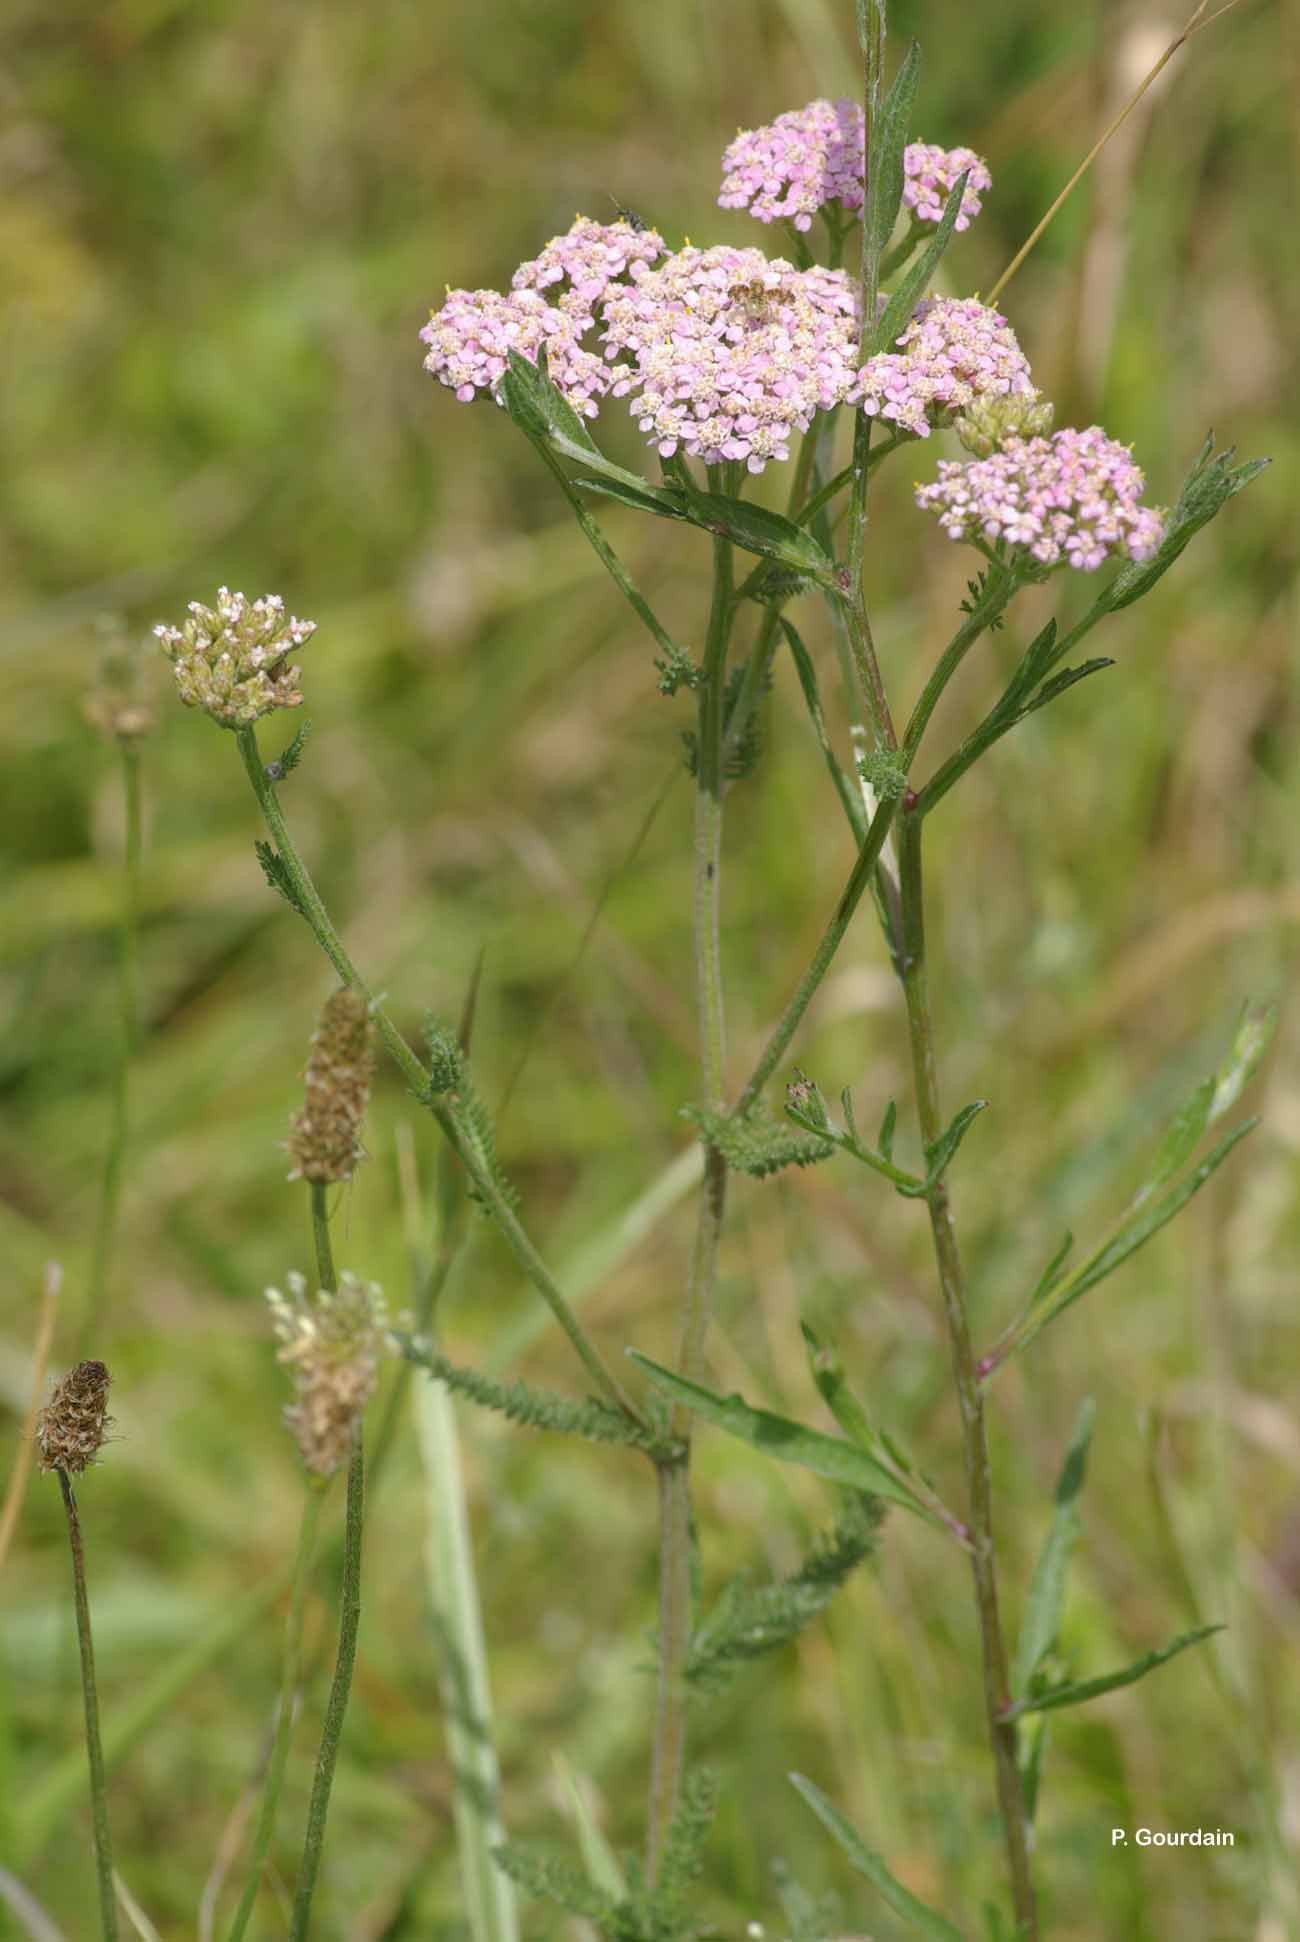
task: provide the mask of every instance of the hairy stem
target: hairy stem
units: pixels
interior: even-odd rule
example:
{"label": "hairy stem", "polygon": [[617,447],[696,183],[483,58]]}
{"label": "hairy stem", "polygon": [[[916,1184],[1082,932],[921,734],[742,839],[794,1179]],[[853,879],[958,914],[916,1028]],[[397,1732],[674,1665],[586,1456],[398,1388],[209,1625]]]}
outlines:
{"label": "hairy stem", "polygon": [[418,1099],[426,1104],[465,1170],[516,1261],[544,1299],[601,1392],[635,1422],[644,1425],[644,1420],[579,1324],[563,1294],[473,1142],[461,1126],[447,1100],[429,1093],[430,1075],[352,962],[290,835],[275,787],[261,760],[254,727],[237,730],[237,740],[248,777],[299,908],[341,981],[365,997],[379,1036]]}
{"label": "hairy stem", "polygon": [[[992,1512],[990,1468],[981,1391],[969,1329],[965,1278],[945,1181],[938,1182],[926,1196],[962,1427],[973,1579],[981,1639],[985,1706],[996,1771],[997,1791],[1019,1937],[1035,1942],[1038,1930],[1029,1859],[1029,1833],[1018,1763],[1016,1727],[1004,1717],[1011,1700],[1007,1652],[999,1611]],[[935,1039],[926,978],[921,821],[906,810],[901,820],[900,873],[905,949],[902,977],[908,1020],[912,1066],[921,1138],[928,1147],[943,1131],[936,1070]]]}
{"label": "hairy stem", "polygon": [[61,1468],[57,1471],[67,1519],[74,1585],[74,1599],[81,1672],[92,1813],[93,1835],[103,1942],[117,1942],[118,1932],[111,1839],[108,1817],[106,1778],[100,1733],[98,1699],[82,1534],[76,1502],[68,1474]]}
{"label": "hairy stem", "polygon": [[138,1042],[138,921],[142,832],[139,748],[127,740],[119,740],[125,821],[125,840],[118,942],[118,1049],[112,1084],[110,1123],[89,1273],[82,1344],[100,1334],[112,1269],[129,1132],[130,1073]]}
{"label": "hairy stem", "polygon": [[[698,709],[693,928],[702,1079],[706,1105],[719,1109],[724,1096],[725,1016],[719,937],[722,810],[725,781],[725,669],[733,612],[731,544],[714,540],[714,583]],[[690,1411],[675,1408],[670,1433],[680,1444],[680,1456],[658,1462],[660,1549],[658,1676],[647,1832],[646,1874],[653,1885],[662,1862],[680,1791],[685,1755],[687,1701],[683,1678],[692,1627],[691,1510],[689,1479]],[[717,1148],[708,1145],[678,1353],[679,1371],[698,1380],[711,1312],[726,1194],[726,1164]]]}
{"label": "hairy stem", "polygon": [[281,1684],[273,1743],[254,1837],[253,1850],[244,1890],[228,1934],[228,1942],[238,1942],[245,1932],[254,1907],[273,1834],[291,1742],[295,1708],[301,1678],[303,1621],[306,1587],[324,1492],[315,1481],[308,1483],[292,1577]]}

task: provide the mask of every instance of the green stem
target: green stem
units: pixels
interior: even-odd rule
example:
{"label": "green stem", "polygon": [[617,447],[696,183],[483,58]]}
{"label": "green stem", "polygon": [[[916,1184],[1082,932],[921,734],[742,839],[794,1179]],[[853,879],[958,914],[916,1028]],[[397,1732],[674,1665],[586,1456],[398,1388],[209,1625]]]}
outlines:
{"label": "green stem", "polygon": [[[1018,1763],[1016,1726],[1004,1716],[1011,1702],[1008,1656],[1000,1618],[993,1531],[990,1467],[981,1390],[969,1329],[965,1275],[958,1248],[946,1182],[939,1181],[926,1196],[961,1420],[974,1588],[981,1640],[985,1707],[996,1772],[997,1791],[1019,1937],[1034,1942],[1038,1932],[1029,1856],[1029,1830]],[[921,1138],[927,1147],[940,1137],[944,1124],[939,1100],[933,1023],[927,994],[921,821],[906,810],[901,820],[900,874],[905,950],[902,979],[908,1019],[912,1066]]]}
{"label": "green stem", "polygon": [[1003,567],[995,574],[991,571],[982,595],[972,602],[971,611],[940,657],[909,717],[901,750],[904,767],[910,770],[926,727],[943,692],[970,648],[980,635],[996,623],[1020,584],[1013,573]]}
{"label": "green stem", "polygon": [[294,1902],[290,1934],[293,1942],[305,1942],[320,1862],[333,1779],[351,1685],[361,1609],[360,1590],[364,1509],[364,1450],[359,1424],[356,1445],[348,1468],[346,1520],[338,1649],[308,1812],[307,1830]]}
{"label": "green stem", "polygon": [[142,841],[140,754],[137,744],[120,739],[125,827],[122,894],[118,939],[118,1000],[119,1032],[117,1062],[113,1073],[109,1138],[104,1163],[82,1333],[83,1344],[101,1334],[117,1231],[129,1130],[130,1072],[139,1037],[138,962],[138,927]]}
{"label": "green stem", "polygon": [[274,785],[261,760],[254,727],[237,730],[236,738],[248,777],[300,910],[342,982],[367,999],[377,1033],[418,1099],[425,1103],[465,1169],[515,1259],[541,1295],[602,1393],[639,1425],[645,1422],[581,1327],[542,1258],[448,1100],[429,1093],[430,1076],[352,962],[290,835]]}
{"label": "green stem", "polygon": [[255,1834],[248,1877],[226,1941],[238,1942],[246,1930],[259,1889],[272,1838],[288,1758],[294,1721],[294,1709],[301,1676],[303,1620],[306,1586],[324,1492],[319,1483],[308,1484],[293,1572],[286,1630],[283,1670],[274,1737]]}
{"label": "green stem", "polygon": [[895,815],[896,803],[887,799],[878,806],[848,880],[812,959],[732,1111],[732,1117],[740,1117],[749,1111],[783,1055],[841,943],[864,891],[870,884]]}
{"label": "green stem", "polygon": [[[693,926],[702,1082],[706,1104],[719,1109],[724,1099],[725,1015],[719,940],[722,807],[725,784],[725,670],[734,607],[732,545],[715,539],[713,596],[699,692]],[[662,1865],[680,1791],[685,1755],[687,1698],[683,1677],[692,1627],[691,1506],[689,1482],[690,1412],[676,1407],[669,1432],[680,1443],[680,1455],[657,1462],[660,1539],[658,1675],[647,1828],[646,1873],[652,1886]],[[699,1379],[711,1313],[726,1195],[726,1163],[716,1147],[708,1146],[678,1353],[678,1370],[690,1379]]]}
{"label": "green stem", "polygon": [[61,1468],[57,1471],[67,1519],[73,1575],[75,1613],[79,1648],[92,1814],[93,1837],[99,1895],[103,1942],[117,1942],[118,1932],[111,1840],[107,1807],[107,1790],[99,1722],[98,1698],[82,1536],[76,1501],[68,1474]]}
{"label": "green stem", "polygon": [[312,1181],[310,1187],[313,1241],[317,1264],[319,1286],[323,1292],[337,1292],[337,1279],[330,1236],[326,1183]]}
{"label": "green stem", "polygon": [[[805,502],[797,502],[798,510],[791,515],[798,525],[807,525],[834,499],[845,486],[851,484],[855,475],[855,466],[852,462],[837,473]],[[896,432],[888,437],[879,445],[868,451],[865,462],[868,472],[900,445],[908,441],[908,433]]]}

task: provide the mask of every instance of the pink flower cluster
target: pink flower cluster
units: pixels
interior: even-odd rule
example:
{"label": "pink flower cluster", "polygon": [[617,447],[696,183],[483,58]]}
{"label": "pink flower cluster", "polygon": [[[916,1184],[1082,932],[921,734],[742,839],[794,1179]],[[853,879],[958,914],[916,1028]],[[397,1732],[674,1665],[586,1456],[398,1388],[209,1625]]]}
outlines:
{"label": "pink flower cluster", "polygon": [[[865,149],[863,109],[847,98],[833,102],[820,98],[759,128],[741,131],[724,153],[720,207],[747,210],[761,222],[792,221],[797,230],[808,231],[817,212],[837,201],[845,211],[860,211],[864,201]],[[903,203],[916,221],[938,223],[946,200],[963,172],[970,171],[956,227],[964,231],[982,207],[980,197],[993,181],[985,162],[968,148],[947,149],[918,141],[905,148]]]}
{"label": "pink flower cluster", "polygon": [[[575,411],[593,418],[613,379],[599,356],[583,348],[583,339],[594,326],[596,307],[612,283],[629,268],[649,264],[664,252],[662,239],[653,231],[639,231],[623,220],[606,226],[580,217],[566,234],[552,239],[540,255],[519,267],[508,295],[491,290],[449,290],[445,302],[419,334],[428,348],[423,367],[466,404],[480,395],[492,395],[508,367],[508,355],[511,350],[535,363],[545,343],[549,375]],[[567,281],[567,286],[552,304],[541,291]]]}
{"label": "pink flower cluster", "polygon": [[904,174],[903,203],[917,221],[939,223],[946,203],[962,174],[970,171],[954,228],[965,231],[982,207],[981,193],[991,188],[992,178],[987,166],[975,152],[964,146],[948,151],[937,145],[917,142],[908,145],[904,153]]}
{"label": "pink flower cluster", "polygon": [[629,395],[641,428],[664,458],[682,451],[707,463],[744,459],[750,472],[761,472],[769,459],[786,459],[791,432],[807,430],[815,412],[840,403],[853,376],[857,341],[856,290],[846,273],[819,268],[803,271],[754,249],[686,247],[655,270],[635,265],[630,285],[608,291],[604,305],[606,356],[629,355],[632,368],[615,368],[613,395]]}
{"label": "pink flower cluster", "polygon": [[941,462],[937,482],[916,488],[916,502],[922,509],[935,512],[945,532],[954,540],[977,539],[1023,549],[1042,566],[1053,567],[1063,562],[1089,572],[1121,552],[1137,562],[1152,557],[1165,532],[1163,514],[1138,503],[1146,481],[1127,448],[1094,426],[1085,430],[1063,429],[1048,438],[1012,439],[990,457],[966,464]]}
{"label": "pink flower cluster", "polygon": [[896,342],[899,349],[872,357],[857,374],[847,398],[870,416],[879,416],[920,437],[927,437],[933,424],[945,421],[981,399],[1017,394],[1035,397],[1029,364],[1004,316],[972,299],[939,299],[922,303]]}
{"label": "pink flower cluster", "polygon": [[552,239],[537,257],[521,264],[512,277],[512,289],[543,289],[567,279],[573,303],[589,316],[610,283],[624,276],[633,263],[653,264],[664,252],[664,242],[656,230],[638,229],[625,220],[605,225],[579,215],[567,232]]}
{"label": "pink flower cluster", "polygon": [[816,99],[802,109],[786,112],[764,127],[740,131],[723,156],[724,177],[718,201],[721,208],[746,209],[763,223],[790,220],[800,232],[809,230],[815,213],[837,199],[845,210],[861,209],[864,197],[864,118],[862,108],[851,101]]}

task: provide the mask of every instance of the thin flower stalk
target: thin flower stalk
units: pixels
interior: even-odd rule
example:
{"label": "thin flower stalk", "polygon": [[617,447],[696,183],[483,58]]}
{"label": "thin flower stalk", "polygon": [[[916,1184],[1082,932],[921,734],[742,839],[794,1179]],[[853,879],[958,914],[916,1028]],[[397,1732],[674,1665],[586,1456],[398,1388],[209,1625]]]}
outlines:
{"label": "thin flower stalk", "polygon": [[[310,1799],[306,1834],[293,1905],[291,1932],[294,1942],[306,1937],[319,1871],[333,1780],[354,1669],[361,1605],[361,1574],[365,1489],[365,1461],[360,1410],[351,1433],[352,1449],[348,1469],[338,1648]],[[328,1182],[312,1180],[310,1186],[313,1241],[321,1293],[335,1296],[339,1291],[339,1280],[334,1261],[329,1227]]]}
{"label": "thin flower stalk", "polygon": [[256,1901],[274,1832],[291,1743],[302,1673],[304,1605],[324,1491],[317,1479],[308,1480],[291,1581],[289,1609],[286,1621],[283,1665],[274,1736],[255,1832],[249,1868],[241,1898],[227,1934],[227,1942],[239,1942],[246,1931]]}
{"label": "thin flower stalk", "polygon": [[112,1271],[130,1129],[130,1080],[139,1040],[139,963],[138,940],[142,847],[141,760],[139,742],[122,734],[118,739],[125,827],[118,934],[118,1036],[112,1083],[109,1130],[89,1269],[82,1345],[101,1335]]}
{"label": "thin flower stalk", "polygon": [[74,1586],[74,1599],[83,1695],[86,1743],[91,1795],[93,1837],[103,1942],[116,1942],[119,1934],[113,1876],[113,1858],[107,1799],[107,1786],[100,1730],[98,1695],[82,1533],[78,1509],[68,1471],[60,1466],[57,1471],[68,1527]]}

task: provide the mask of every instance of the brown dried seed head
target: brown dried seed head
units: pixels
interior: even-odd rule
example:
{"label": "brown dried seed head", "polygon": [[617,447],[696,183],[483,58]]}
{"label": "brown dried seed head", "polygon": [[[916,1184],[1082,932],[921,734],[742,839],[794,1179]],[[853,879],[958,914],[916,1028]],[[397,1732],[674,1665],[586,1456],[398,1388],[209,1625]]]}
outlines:
{"label": "brown dried seed head", "polygon": [[70,1474],[80,1474],[94,1461],[104,1441],[109,1421],[105,1408],[111,1379],[105,1364],[96,1360],[82,1361],[61,1379],[38,1420],[36,1436],[42,1470],[62,1470]]}
{"label": "brown dried seed head", "polygon": [[293,1175],[320,1184],[349,1181],[362,1157],[361,1130],[368,1103],[374,1062],[368,1007],[363,997],[348,988],[340,988],[325,1003],[305,1071],[305,1107],[294,1117],[288,1147],[295,1166]]}

